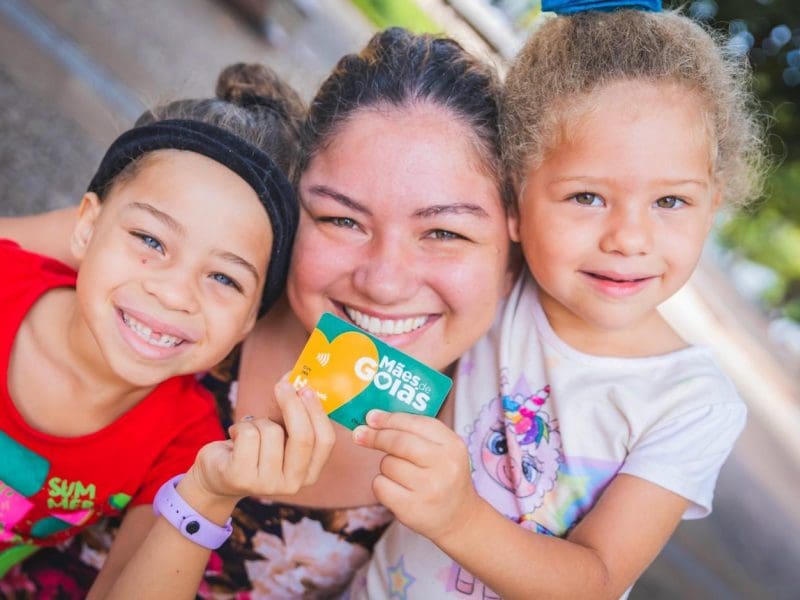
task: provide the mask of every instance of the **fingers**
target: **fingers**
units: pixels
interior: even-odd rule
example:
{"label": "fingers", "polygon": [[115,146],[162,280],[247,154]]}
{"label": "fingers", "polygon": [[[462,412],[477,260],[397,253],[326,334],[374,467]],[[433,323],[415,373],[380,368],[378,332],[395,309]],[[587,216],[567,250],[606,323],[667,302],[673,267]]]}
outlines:
{"label": "fingers", "polygon": [[398,485],[408,491],[412,491],[419,486],[420,475],[424,473],[419,466],[412,463],[407,460],[390,455],[387,455],[382,458],[380,465],[380,474]]}
{"label": "fingers", "polygon": [[446,443],[453,432],[444,423],[433,417],[418,415],[402,412],[390,412],[377,409],[373,409],[366,414],[366,424],[373,429],[392,429],[407,432],[436,443]]}
{"label": "fingers", "polygon": [[314,435],[315,442],[312,456],[307,468],[307,473],[304,483],[306,485],[316,482],[333,449],[336,437],[333,425],[324,410],[317,394],[307,387],[301,394],[301,400],[307,409]]}
{"label": "fingers", "polygon": [[373,479],[372,488],[375,497],[380,503],[389,508],[407,506],[411,504],[413,499],[413,493],[396,482],[381,474],[379,474]]}
{"label": "fingers", "polygon": [[224,475],[233,487],[250,491],[263,489],[264,485],[271,485],[277,476],[282,479],[283,458],[281,450],[284,446],[285,435],[282,427],[266,418],[246,418],[229,428],[233,445],[229,461]]}
{"label": "fingers", "polygon": [[353,433],[353,438],[356,444],[372,448],[403,459],[422,467],[431,466],[432,459],[439,454],[437,450],[438,445],[413,433],[391,429],[381,429],[377,430],[367,426],[358,426]]}
{"label": "fingers", "polygon": [[301,487],[317,480],[334,444],[335,432],[314,390],[306,389],[297,392],[285,377],[275,386],[275,398],[286,428],[267,418],[246,417],[229,428],[230,440],[202,450],[197,461],[217,492],[225,494],[283,495],[296,493]]}
{"label": "fingers", "polygon": [[290,488],[289,493],[295,493],[305,481],[308,466],[311,460],[314,448],[314,432],[308,412],[304,404],[300,400],[298,393],[291,384],[282,380],[275,388],[275,395],[282,412],[287,435],[282,465],[283,476],[286,483]]}
{"label": "fingers", "polygon": [[324,411],[315,391],[310,388],[304,388],[298,392],[288,381],[284,380],[275,387],[276,398],[281,409],[286,426],[287,440],[284,458],[283,469],[287,483],[300,487],[316,481],[329,456],[335,440],[335,434],[331,423]]}

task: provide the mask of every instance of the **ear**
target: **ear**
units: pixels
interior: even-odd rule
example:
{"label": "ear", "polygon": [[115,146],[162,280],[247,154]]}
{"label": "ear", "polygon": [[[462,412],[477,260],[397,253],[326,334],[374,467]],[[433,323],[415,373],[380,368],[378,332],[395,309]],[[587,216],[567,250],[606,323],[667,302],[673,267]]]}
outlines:
{"label": "ear", "polygon": [[97,219],[99,216],[102,208],[101,201],[95,192],[87,192],[82,199],[78,211],[78,220],[73,230],[70,242],[70,249],[73,255],[78,262],[82,261],[93,235]]}

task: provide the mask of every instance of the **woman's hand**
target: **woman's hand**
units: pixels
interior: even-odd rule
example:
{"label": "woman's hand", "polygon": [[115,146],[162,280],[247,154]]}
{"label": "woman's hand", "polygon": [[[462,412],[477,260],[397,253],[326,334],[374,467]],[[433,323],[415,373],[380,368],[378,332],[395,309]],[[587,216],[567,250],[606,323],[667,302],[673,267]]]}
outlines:
{"label": "woman's hand", "polygon": [[275,396],[283,417],[284,427],[266,418],[245,417],[229,428],[230,440],[210,443],[201,449],[196,460],[187,477],[194,479],[195,485],[209,494],[237,499],[249,495],[294,494],[302,487],[316,481],[332,449],[335,437],[332,424],[323,410],[316,393],[308,387],[297,392],[285,376],[275,387]]}
{"label": "woman's hand", "polygon": [[367,425],[356,428],[352,435],[357,444],[386,452],[380,466],[380,474],[373,480],[373,490],[378,500],[390,509],[402,523],[437,543],[469,521],[478,507],[480,500],[472,484],[467,448],[459,436],[439,420],[429,417],[399,412],[393,413],[373,409],[367,416]]}

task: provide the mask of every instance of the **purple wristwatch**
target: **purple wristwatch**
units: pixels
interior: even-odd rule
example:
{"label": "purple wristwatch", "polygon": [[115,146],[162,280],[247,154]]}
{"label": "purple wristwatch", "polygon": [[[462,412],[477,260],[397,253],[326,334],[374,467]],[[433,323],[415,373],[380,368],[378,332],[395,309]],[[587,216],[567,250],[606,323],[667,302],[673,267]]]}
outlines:
{"label": "purple wristwatch", "polygon": [[153,509],[156,515],[161,515],[176,528],[183,536],[199,545],[212,550],[219,548],[232,533],[231,518],[226,522],[225,526],[220,526],[199,515],[179,494],[176,489],[177,484],[185,475],[180,474],[165,482],[155,496],[153,503]]}

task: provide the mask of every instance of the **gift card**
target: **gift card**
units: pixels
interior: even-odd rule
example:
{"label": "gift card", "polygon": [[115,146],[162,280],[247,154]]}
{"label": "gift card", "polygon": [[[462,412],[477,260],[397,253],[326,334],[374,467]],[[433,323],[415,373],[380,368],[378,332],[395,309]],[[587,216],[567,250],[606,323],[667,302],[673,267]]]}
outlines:
{"label": "gift card", "polygon": [[324,409],[331,419],[351,429],[364,423],[366,413],[373,408],[431,416],[437,414],[452,384],[451,379],[349,323],[329,313],[325,313],[318,322],[290,375],[290,380],[298,389],[307,384],[318,392]]}

